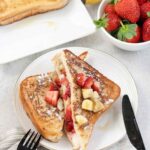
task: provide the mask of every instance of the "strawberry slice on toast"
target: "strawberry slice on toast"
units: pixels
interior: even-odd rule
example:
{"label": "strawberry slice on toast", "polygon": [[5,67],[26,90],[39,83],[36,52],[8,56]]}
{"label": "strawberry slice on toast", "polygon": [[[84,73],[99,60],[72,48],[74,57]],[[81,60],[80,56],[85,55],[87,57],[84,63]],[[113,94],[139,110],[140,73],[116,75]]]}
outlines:
{"label": "strawberry slice on toast", "polygon": [[56,70],[61,81],[61,96],[64,102],[65,114],[65,120],[64,127],[67,135],[73,146],[73,149],[77,149],[86,150],[93,128],[95,123],[98,119],[105,111],[111,107],[111,106],[117,99],[120,95],[120,87],[115,83],[104,76],[97,70],[83,60],[78,57],[69,50],[65,50],[55,55],[52,61],[53,61]]}

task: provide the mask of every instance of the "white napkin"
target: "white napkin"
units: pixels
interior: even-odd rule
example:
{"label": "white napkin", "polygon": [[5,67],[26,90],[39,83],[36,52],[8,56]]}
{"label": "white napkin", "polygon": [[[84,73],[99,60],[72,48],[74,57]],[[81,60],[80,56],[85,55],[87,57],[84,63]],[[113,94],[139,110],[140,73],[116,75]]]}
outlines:
{"label": "white napkin", "polygon": [[[25,134],[25,132],[20,128],[15,128],[13,129],[12,129],[6,132],[5,134],[1,133],[0,134],[0,150],[17,150],[17,147],[19,143]],[[46,149],[40,146],[39,145],[38,150],[46,150]]]}
{"label": "white napkin", "polygon": [[24,132],[21,128],[17,128],[13,129],[9,131],[6,132],[6,134],[1,134],[0,137],[0,150],[16,150],[19,142],[21,140],[25,133]]}

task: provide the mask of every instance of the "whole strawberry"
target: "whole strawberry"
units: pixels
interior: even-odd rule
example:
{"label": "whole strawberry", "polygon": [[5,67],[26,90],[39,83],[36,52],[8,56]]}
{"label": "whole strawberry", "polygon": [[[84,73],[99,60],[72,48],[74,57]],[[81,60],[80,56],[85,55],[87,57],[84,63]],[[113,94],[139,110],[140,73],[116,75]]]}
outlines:
{"label": "whole strawberry", "polygon": [[137,0],[139,5],[141,6],[143,4],[148,0]]}
{"label": "whole strawberry", "polygon": [[138,3],[137,0],[122,0],[118,1],[115,5],[115,10],[116,12],[121,18],[129,20],[131,23],[135,23],[139,20],[140,16],[140,8]]}
{"label": "whole strawberry", "polygon": [[150,41],[150,18],[148,18],[143,24],[142,31],[142,35],[143,41]]}
{"label": "whole strawberry", "polygon": [[131,43],[136,43],[140,41],[140,29],[138,25],[136,24],[129,24],[123,25],[123,23],[119,30],[117,34],[117,38],[122,41],[125,41]]}
{"label": "whole strawberry", "polygon": [[150,2],[148,1],[142,5],[141,8],[141,16],[142,20],[144,20],[148,18],[149,16],[150,18]]}
{"label": "whole strawberry", "polygon": [[104,27],[106,30],[110,32],[115,30],[118,29],[119,25],[120,27],[120,18],[114,13],[110,14],[104,14],[104,16],[98,20],[96,21],[94,21],[94,22],[98,28],[100,27]]}
{"label": "whole strawberry", "polygon": [[115,11],[114,4],[110,3],[109,3],[105,6],[104,11],[106,13],[117,13]]}

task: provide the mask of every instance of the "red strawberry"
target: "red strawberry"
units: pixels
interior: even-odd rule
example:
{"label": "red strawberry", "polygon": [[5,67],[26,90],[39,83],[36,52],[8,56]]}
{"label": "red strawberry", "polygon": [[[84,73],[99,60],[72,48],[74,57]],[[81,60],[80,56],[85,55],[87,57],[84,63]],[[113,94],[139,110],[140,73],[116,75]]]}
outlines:
{"label": "red strawberry", "polygon": [[69,122],[67,122],[66,125],[66,129],[69,133],[70,132],[74,130],[73,122],[71,121]]}
{"label": "red strawberry", "polygon": [[62,88],[63,92],[62,96],[64,100],[67,100],[68,97],[70,97],[70,88],[68,79],[65,77],[61,79]]}
{"label": "red strawberry", "polygon": [[91,86],[92,86],[94,82],[92,77],[88,77],[85,82],[84,87],[85,88],[91,88]]}
{"label": "red strawberry", "polygon": [[52,91],[58,90],[55,84],[51,82],[50,81],[49,90]]}
{"label": "red strawberry", "polygon": [[94,21],[94,22],[98,28],[100,27],[104,27],[106,30],[110,32],[116,30],[120,25],[120,18],[114,13],[110,14],[104,14],[104,16],[100,19],[96,21]]}
{"label": "red strawberry", "polygon": [[59,77],[55,78],[55,80],[54,80],[57,86],[60,87],[61,87],[61,84],[59,78],[57,78]]}
{"label": "red strawberry", "polygon": [[118,32],[117,37],[119,40],[120,40],[132,43],[136,43],[139,42],[140,38],[140,29],[137,24],[129,24],[123,25],[122,23],[122,28],[121,26]]}
{"label": "red strawberry", "polygon": [[59,93],[58,91],[48,91],[46,94],[45,101],[46,99],[46,102],[55,107],[57,106],[57,104]]}
{"label": "red strawberry", "polygon": [[115,11],[114,4],[109,3],[105,6],[104,11],[106,14],[109,13],[107,14],[112,13],[117,13]]}
{"label": "red strawberry", "polygon": [[141,6],[141,18],[144,20],[150,17],[150,2],[149,1],[145,3]]}
{"label": "red strawberry", "polygon": [[143,41],[150,41],[150,18],[148,18],[144,23],[143,25],[142,32]]}
{"label": "red strawberry", "polygon": [[70,87],[68,85],[67,87],[63,85],[62,84],[63,92],[62,98],[65,100],[67,100],[68,96],[69,98],[71,94],[70,93]]}
{"label": "red strawberry", "polygon": [[65,121],[68,121],[66,122],[72,121],[72,116],[71,105],[68,105],[66,109],[65,116]]}
{"label": "red strawberry", "polygon": [[115,5],[115,10],[118,15],[124,19],[126,19],[130,21],[131,23],[135,23],[139,20],[140,16],[140,8],[138,3],[137,0],[122,0],[118,1]]}
{"label": "red strawberry", "polygon": [[65,77],[63,77],[60,82],[62,85],[68,86],[69,84],[69,82],[67,78]]}
{"label": "red strawberry", "polygon": [[85,74],[81,73],[78,73],[76,77],[77,81],[77,84],[82,87],[83,87],[85,82],[86,78]]}
{"label": "red strawberry", "polygon": [[148,0],[137,0],[139,5],[141,6],[143,4]]}
{"label": "red strawberry", "polygon": [[100,86],[98,82],[96,81],[95,80],[92,86],[92,89],[95,91],[99,92],[100,90]]}

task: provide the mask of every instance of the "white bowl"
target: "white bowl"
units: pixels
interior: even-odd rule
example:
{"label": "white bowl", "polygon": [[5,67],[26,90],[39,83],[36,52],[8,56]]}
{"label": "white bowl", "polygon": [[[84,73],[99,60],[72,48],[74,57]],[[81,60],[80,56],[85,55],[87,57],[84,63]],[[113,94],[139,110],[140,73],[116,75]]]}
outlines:
{"label": "white bowl", "polygon": [[[138,43],[129,43],[121,41],[115,38],[111,35],[102,27],[101,29],[100,27],[100,30],[103,35],[104,36],[110,40],[110,42],[114,43],[113,44],[121,49],[127,50],[130,51],[136,51],[150,48],[150,41]],[[97,14],[97,19],[98,19],[102,16],[104,12],[104,7],[107,6],[105,5],[111,1],[109,0],[102,0],[102,1],[99,6]]]}

